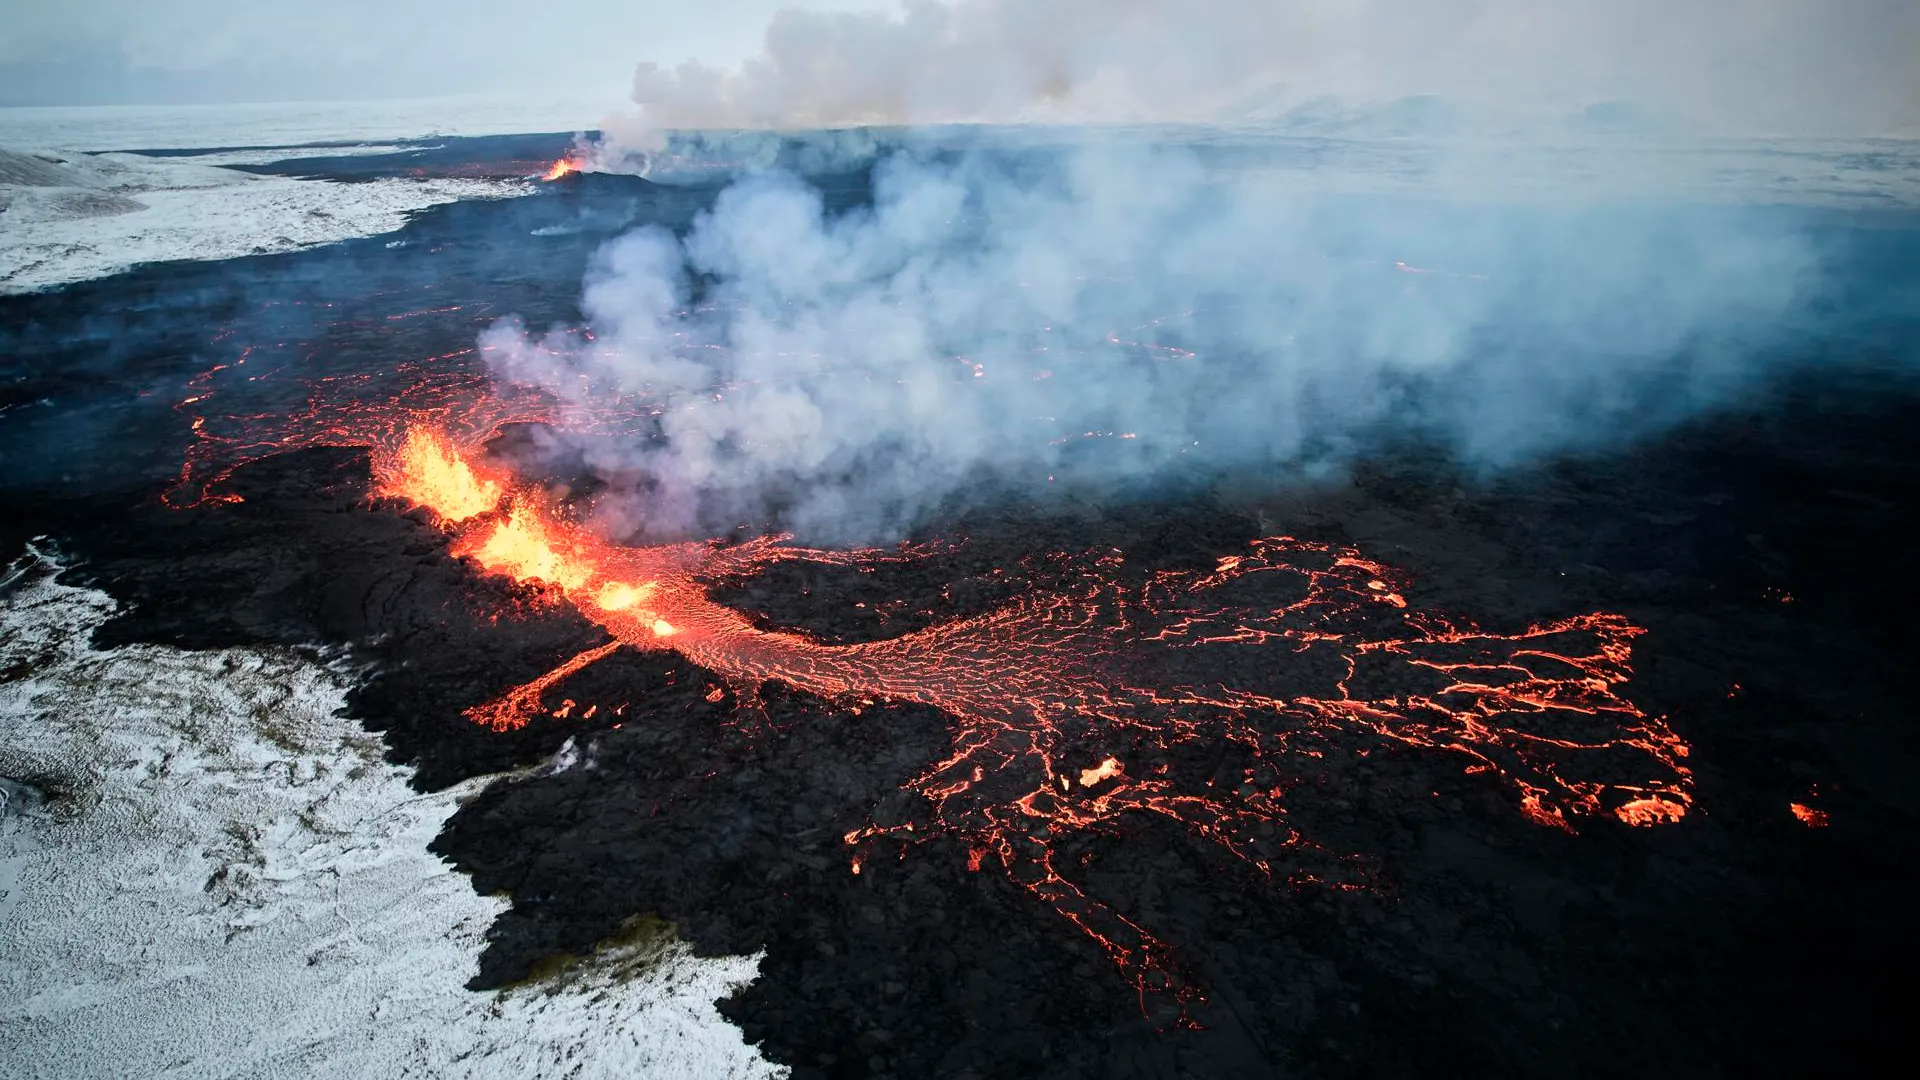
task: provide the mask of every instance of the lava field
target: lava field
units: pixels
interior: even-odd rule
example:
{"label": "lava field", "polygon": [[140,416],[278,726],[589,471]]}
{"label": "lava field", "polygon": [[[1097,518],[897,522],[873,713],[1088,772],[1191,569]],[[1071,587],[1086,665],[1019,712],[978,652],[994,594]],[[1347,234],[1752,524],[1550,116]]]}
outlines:
{"label": "lava field", "polygon": [[[892,545],[827,549],[763,519],[678,537],[604,538],[575,523],[579,462],[532,452],[546,430],[653,439],[645,403],[566,404],[494,386],[473,343],[495,317],[566,324],[587,259],[609,231],[637,218],[683,228],[716,191],[576,173],[523,200],[434,208],[397,236],[224,264],[160,266],[39,296],[0,299],[13,378],[0,392],[7,555],[46,535],[81,582],[121,601],[101,644],[270,645],[346,657],[364,673],[348,707],[428,789],[501,774],[451,820],[435,849],[514,906],[491,930],[473,990],[499,988],[655,915],[706,954],[766,952],[759,979],[721,1008],[767,1056],[802,1077],[1054,1077],[1799,1075],[1899,1045],[1898,988],[1916,955],[1908,898],[1915,855],[1910,677],[1920,497],[1920,398],[1875,345],[1785,368],[1743,401],[1629,445],[1486,474],[1416,437],[1380,440],[1337,475],[1302,482],[1224,469],[1139,488],[1063,484],[1054,496],[981,483]],[[465,139],[466,159],[549,160],[554,146]],[[864,199],[863,176],[817,178],[831,207]],[[530,247],[528,233],[557,220],[604,222]]]}

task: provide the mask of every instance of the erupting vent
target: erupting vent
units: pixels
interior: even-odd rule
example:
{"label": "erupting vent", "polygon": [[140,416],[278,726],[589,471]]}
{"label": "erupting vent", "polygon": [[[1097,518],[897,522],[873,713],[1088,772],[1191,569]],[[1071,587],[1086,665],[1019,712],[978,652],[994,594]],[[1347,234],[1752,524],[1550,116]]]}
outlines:
{"label": "erupting vent", "polygon": [[540,178],[544,182],[557,181],[570,174],[580,171],[582,163],[570,155],[554,161]]}
{"label": "erupting vent", "polygon": [[[1122,831],[1128,818],[1153,814],[1177,823],[1272,880],[1313,881],[1294,857],[1316,849],[1288,820],[1301,760],[1344,752],[1356,739],[1446,753],[1506,786],[1522,814],[1542,826],[1571,831],[1580,820],[1606,814],[1633,826],[1678,821],[1691,805],[1687,744],[1620,694],[1639,629],[1617,614],[1585,614],[1503,635],[1409,606],[1404,577],[1350,549],[1274,535],[1204,571],[1128,572],[1123,552],[1031,554],[1060,587],[1025,595],[999,609],[879,641],[843,645],[762,627],[711,598],[708,583],[744,580],[785,559],[858,566],[925,557],[926,550],[810,551],[773,536],[733,545],[690,543],[630,548],[600,539],[528,485],[479,465],[481,446],[505,424],[527,420],[612,430],[632,419],[494,389],[472,377],[421,385],[410,405],[314,404],[268,438],[216,439],[203,425],[175,498],[218,499],[216,462],[308,445],[368,445],[380,495],[428,509],[479,570],[537,585],[602,628],[611,640],[467,713],[496,731],[525,725],[559,681],[620,649],[671,650],[720,677],[747,703],[768,680],[856,710],[878,703],[922,703],[951,717],[951,751],[908,783],[931,809],[919,826],[868,824],[845,833],[850,873],[939,833],[964,841],[974,870],[992,864],[1095,941],[1141,993],[1170,993],[1183,1007],[1200,995],[1166,942],[1090,894],[1055,854],[1065,834]],[[1253,655],[1270,673],[1256,685],[1155,676],[1172,649],[1232,652],[1242,672]],[[1205,752],[1232,766],[1201,785],[1182,782],[1166,762]],[[1362,887],[1360,874],[1333,887]]]}

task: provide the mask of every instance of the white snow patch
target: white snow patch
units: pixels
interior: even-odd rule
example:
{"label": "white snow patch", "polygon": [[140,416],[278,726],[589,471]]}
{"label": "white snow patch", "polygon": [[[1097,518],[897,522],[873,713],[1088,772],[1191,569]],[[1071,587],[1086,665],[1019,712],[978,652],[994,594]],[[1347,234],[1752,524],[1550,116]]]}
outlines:
{"label": "white snow patch", "polygon": [[411,213],[433,205],[465,199],[514,197],[533,190],[526,182],[467,179],[389,179],[352,183],[261,176],[190,162],[120,154],[0,150],[0,294],[27,292],[113,274],[144,263],[185,259],[210,260],[288,251],[402,228]]}
{"label": "white snow patch", "polygon": [[387,142],[344,145],[311,145],[208,151],[170,159],[205,165],[223,166],[244,165],[261,165],[297,159],[373,156],[441,148],[425,144],[399,144]]}
{"label": "white snow patch", "polygon": [[0,1072],[17,1077],[759,1077],[781,1076],[718,1015],[712,1002],[757,976],[758,958],[699,959],[682,943],[663,938],[608,951],[550,985],[489,994],[466,991],[487,926],[506,904],[473,893],[468,879],[425,849],[471,786],[426,796],[409,789],[407,769],[384,763],[380,741],[338,716],[347,677],[288,651],[234,649],[199,653],[146,645],[94,651],[87,639],[115,606],[104,594],[55,584],[43,566],[0,599],[0,773],[8,777],[0,807]]}

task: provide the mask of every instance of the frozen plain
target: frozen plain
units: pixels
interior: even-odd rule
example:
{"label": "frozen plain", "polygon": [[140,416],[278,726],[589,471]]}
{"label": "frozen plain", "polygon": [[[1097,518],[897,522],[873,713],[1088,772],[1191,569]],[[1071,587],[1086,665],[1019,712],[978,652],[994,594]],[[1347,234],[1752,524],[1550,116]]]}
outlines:
{"label": "frozen plain", "polygon": [[240,649],[196,652],[146,645],[95,651],[87,639],[115,606],[105,594],[55,583],[52,563],[30,558],[0,599],[0,774],[17,780],[0,787],[0,1069],[4,1077],[233,1077],[360,1076],[761,1078],[779,1076],[715,1010],[713,1002],[757,975],[757,957],[702,959],[664,933],[644,933],[544,982],[490,994],[466,990],[486,928],[506,903],[483,895],[426,847],[474,784],[423,796],[408,787],[409,770],[383,762],[381,741],[338,715],[351,673],[290,652]]}

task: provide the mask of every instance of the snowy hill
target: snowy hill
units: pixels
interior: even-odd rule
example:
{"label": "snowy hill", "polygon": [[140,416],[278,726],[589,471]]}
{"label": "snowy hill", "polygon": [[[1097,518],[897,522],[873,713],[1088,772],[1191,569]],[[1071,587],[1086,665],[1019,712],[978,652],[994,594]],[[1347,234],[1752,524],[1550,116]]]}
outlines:
{"label": "snowy hill", "polygon": [[125,153],[97,154],[0,148],[0,294],[28,292],[115,273],[145,263],[183,259],[219,259],[286,251],[396,230],[414,210],[461,199],[511,197],[529,189],[522,183],[466,179],[391,179],[351,184],[259,176],[230,169]]}

